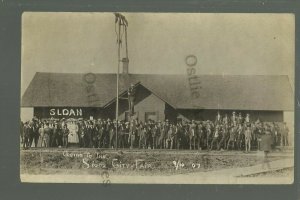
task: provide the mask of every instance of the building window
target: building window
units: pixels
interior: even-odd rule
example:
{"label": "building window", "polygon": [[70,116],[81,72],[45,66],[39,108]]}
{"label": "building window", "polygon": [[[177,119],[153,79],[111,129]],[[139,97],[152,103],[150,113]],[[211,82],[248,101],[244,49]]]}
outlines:
{"label": "building window", "polygon": [[145,112],[145,121],[150,121],[148,120],[157,121],[158,120],[158,116],[157,112]]}

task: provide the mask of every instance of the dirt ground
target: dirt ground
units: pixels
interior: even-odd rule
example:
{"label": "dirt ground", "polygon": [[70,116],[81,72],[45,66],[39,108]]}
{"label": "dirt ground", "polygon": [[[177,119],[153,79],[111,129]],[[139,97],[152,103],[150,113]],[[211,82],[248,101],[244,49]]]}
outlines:
{"label": "dirt ground", "polygon": [[266,172],[258,173],[245,176],[240,176],[243,177],[267,177],[265,178],[270,177],[289,177],[294,176],[294,168],[292,167],[290,168],[288,168],[277,170]]}
{"label": "dirt ground", "polygon": [[[29,150],[21,150],[20,169],[20,174],[55,174],[94,175],[103,173],[105,171],[115,175],[143,175],[147,176],[152,175],[166,175],[185,174],[197,172],[204,172],[232,168],[253,166],[262,162],[262,152],[254,152],[248,153],[233,151],[187,151],[165,150],[126,150],[80,149],[31,149]],[[270,154],[269,161],[279,160],[288,156],[294,156],[289,152],[275,152]]]}

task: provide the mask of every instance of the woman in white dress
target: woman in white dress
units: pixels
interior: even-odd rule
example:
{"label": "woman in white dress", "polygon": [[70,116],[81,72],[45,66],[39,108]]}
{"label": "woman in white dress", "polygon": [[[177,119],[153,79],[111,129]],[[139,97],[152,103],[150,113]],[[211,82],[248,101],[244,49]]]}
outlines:
{"label": "woman in white dress", "polygon": [[75,121],[71,121],[70,125],[69,123],[68,126],[69,130],[68,141],[69,144],[72,143],[78,144],[79,143],[78,132],[77,134],[78,130],[78,127],[76,123],[73,122]]}
{"label": "woman in white dress", "polygon": [[44,125],[42,122],[40,126],[38,133],[39,131],[39,136],[38,143],[37,147],[43,147],[44,133]]}

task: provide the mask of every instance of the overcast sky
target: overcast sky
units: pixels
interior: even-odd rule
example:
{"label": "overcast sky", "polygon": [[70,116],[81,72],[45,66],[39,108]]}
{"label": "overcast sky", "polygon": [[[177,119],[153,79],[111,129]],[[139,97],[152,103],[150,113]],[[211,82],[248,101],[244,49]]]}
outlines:
{"label": "overcast sky", "polygon": [[[130,73],[173,74],[186,74],[185,56],[192,54],[196,56],[198,61],[195,67],[198,74],[280,74],[289,75],[293,86],[294,82],[294,31],[294,15],[290,14],[185,14],[123,13],[129,22],[128,33],[128,43],[130,64],[129,69]],[[113,13],[39,13],[27,12],[22,15],[22,76],[21,95],[25,91],[36,72],[67,72],[78,73],[82,72],[105,73],[115,73],[117,69],[117,48],[114,18]]]}

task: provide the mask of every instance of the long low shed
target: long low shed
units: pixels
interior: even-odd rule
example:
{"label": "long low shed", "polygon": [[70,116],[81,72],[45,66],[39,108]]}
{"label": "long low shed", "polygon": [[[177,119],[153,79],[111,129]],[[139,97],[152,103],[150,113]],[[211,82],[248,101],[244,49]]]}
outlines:
{"label": "long low shed", "polygon": [[[294,99],[292,90],[288,76],[282,75],[198,75],[191,76],[183,75],[131,74],[121,74],[119,79],[120,87],[119,92],[120,98],[119,105],[119,115],[120,119],[127,119],[128,113],[127,90],[132,83],[135,88],[135,96],[134,109],[136,117],[141,121],[145,121],[149,119],[156,120],[161,120],[168,119],[174,121],[180,118],[202,120],[214,120],[217,112],[230,114],[233,111],[241,112],[244,115],[249,112],[253,120],[259,118],[264,121],[283,121],[285,111],[293,111],[294,107]],[[51,117],[58,118],[115,118],[116,96],[116,74],[97,74],[89,73],[85,74],[75,73],[43,73],[37,72],[34,77],[22,98],[21,107],[29,107],[34,109],[34,115],[39,118],[47,118]]]}

